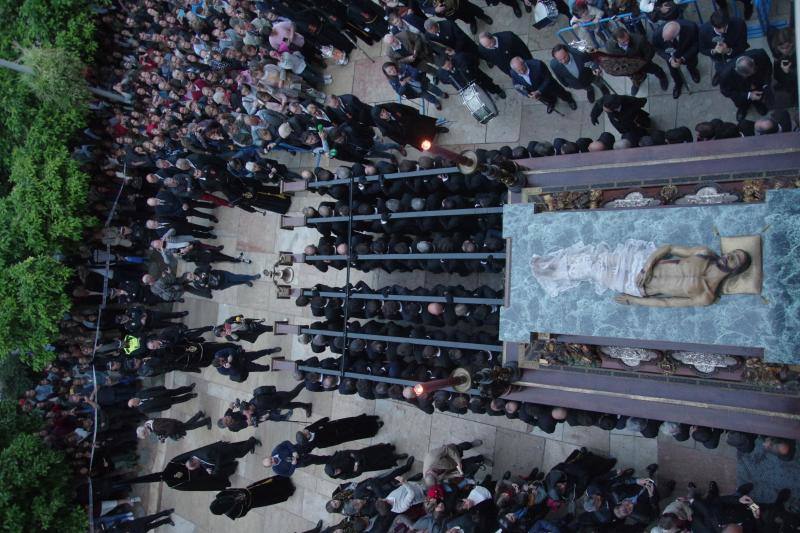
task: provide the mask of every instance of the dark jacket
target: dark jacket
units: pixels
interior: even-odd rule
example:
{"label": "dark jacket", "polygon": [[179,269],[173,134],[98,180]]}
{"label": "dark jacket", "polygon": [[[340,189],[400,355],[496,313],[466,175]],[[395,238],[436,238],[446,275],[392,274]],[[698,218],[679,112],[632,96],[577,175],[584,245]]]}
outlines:
{"label": "dark jacket", "polygon": [[524,41],[518,36],[512,32],[508,31],[492,33],[497,41],[497,47],[493,49],[488,49],[481,46],[479,48],[481,58],[491,65],[497,66],[500,70],[511,76],[510,60],[518,56],[525,60],[533,59],[530,51]]}
{"label": "dark jacket", "polygon": [[592,69],[594,63],[590,56],[573,48],[569,48],[569,54],[572,62],[576,64],[578,68],[578,77],[576,77],[562,64],[554,58],[550,60],[550,68],[558,81],[567,88],[584,89],[590,85],[594,77]]}
{"label": "dark jacket", "polygon": [[476,42],[462,30],[459,28],[455,22],[446,20],[439,20],[437,23],[439,31],[437,35],[426,31],[425,36],[431,41],[440,44],[457,52],[465,52],[474,55],[479,55],[480,51]]}
{"label": "dark jacket", "polygon": [[744,78],[735,71],[735,62],[731,61],[720,70],[719,79],[720,90],[723,95],[733,100],[737,107],[742,107],[748,105],[747,93],[755,89],[762,90],[771,85],[772,77],[772,64],[764,49],[753,49],[742,54],[751,57],[755,62],[756,72],[748,78]]}
{"label": "dark jacket", "polygon": [[[728,61],[738,56],[749,48],[749,44],[747,38],[747,27],[744,20],[737,18],[731,18],[725,32],[719,36],[709,21],[700,26],[699,31],[699,52],[710,57],[716,61]],[[731,54],[723,56],[713,53],[712,51],[721,38],[731,50]]]}
{"label": "dark jacket", "polygon": [[628,47],[625,51],[619,46],[615,39],[609,39],[606,45],[606,49],[609,54],[633,58],[639,58],[648,61],[652,60],[655,54],[655,50],[652,44],[643,36],[635,33],[631,33]]}
{"label": "dark jacket", "polygon": [[537,59],[530,59],[524,62],[529,71],[528,74],[530,83],[515,71],[511,69],[511,77],[516,90],[522,95],[527,97],[530,92],[538,91],[545,95],[554,89],[556,82],[544,62]]}
{"label": "dark jacket", "polygon": [[[691,21],[680,19],[676,21],[680,24],[680,31],[677,39],[667,43],[663,40],[661,31],[656,31],[653,44],[664,59],[674,58],[679,59],[685,58],[690,59],[697,56],[699,50],[698,25]],[[674,48],[674,52],[668,54],[667,50]]]}

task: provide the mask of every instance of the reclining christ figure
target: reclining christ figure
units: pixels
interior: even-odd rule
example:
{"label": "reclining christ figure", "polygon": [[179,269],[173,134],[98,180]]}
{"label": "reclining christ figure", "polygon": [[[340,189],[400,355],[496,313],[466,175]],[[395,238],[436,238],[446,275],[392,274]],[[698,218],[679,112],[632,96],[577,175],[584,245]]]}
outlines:
{"label": "reclining christ figure", "polygon": [[749,253],[739,249],[720,255],[705,246],[691,247],[664,245],[657,248],[653,243],[630,239],[612,249],[606,242],[589,245],[579,243],[543,256],[534,256],[532,260],[533,274],[545,291],[551,297],[578,286],[583,281],[593,282],[598,295],[609,289],[619,293],[614,299],[619,304],[658,307],[675,307],[706,306],[715,302],[723,282],[726,278],[744,272],[750,266],[751,260]]}

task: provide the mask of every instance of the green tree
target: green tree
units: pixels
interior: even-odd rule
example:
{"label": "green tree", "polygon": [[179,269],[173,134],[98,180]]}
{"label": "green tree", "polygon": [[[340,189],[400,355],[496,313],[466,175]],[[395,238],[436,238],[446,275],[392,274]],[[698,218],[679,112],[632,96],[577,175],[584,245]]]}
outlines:
{"label": "green tree", "polygon": [[0,519],[3,531],[14,533],[42,532],[79,533],[86,531],[87,519],[85,512],[73,503],[74,488],[69,467],[66,463],[64,455],[46,447],[39,436],[32,434],[20,433],[13,437],[0,453]]}
{"label": "green tree", "polygon": [[70,308],[70,300],[66,293],[66,285],[72,273],[69,269],[50,257],[44,256],[31,257],[4,269],[0,274],[0,353],[8,357],[17,357],[37,370],[43,369],[53,358],[54,353],[45,349],[46,344],[53,341],[58,333],[58,322]]}
{"label": "green tree", "polygon": [[21,61],[23,65],[31,69],[32,73],[23,74],[23,78],[38,99],[60,109],[87,105],[89,98],[89,93],[83,73],[85,67],[76,55],[62,48],[31,47],[22,49]]}
{"label": "green tree", "polygon": [[13,398],[20,398],[24,392],[34,387],[37,382],[31,368],[15,356],[10,355],[0,360],[0,397]]}

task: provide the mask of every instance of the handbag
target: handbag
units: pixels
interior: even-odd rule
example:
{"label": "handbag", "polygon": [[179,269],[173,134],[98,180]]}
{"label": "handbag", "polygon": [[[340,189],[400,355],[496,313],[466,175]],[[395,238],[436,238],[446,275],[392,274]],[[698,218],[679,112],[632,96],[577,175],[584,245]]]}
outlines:
{"label": "handbag", "polygon": [[557,7],[554,0],[539,0],[534,7],[533,12],[533,18],[534,22],[533,27],[537,29],[542,29],[555,23],[559,15]]}

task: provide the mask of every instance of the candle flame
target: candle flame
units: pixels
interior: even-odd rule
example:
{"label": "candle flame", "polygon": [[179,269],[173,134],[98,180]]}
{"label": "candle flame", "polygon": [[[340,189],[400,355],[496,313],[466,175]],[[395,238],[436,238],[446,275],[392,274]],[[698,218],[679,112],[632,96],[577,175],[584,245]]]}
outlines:
{"label": "candle flame", "polygon": [[425,140],[421,143],[421,147],[423,151],[429,151],[432,145],[431,141],[427,140]]}

